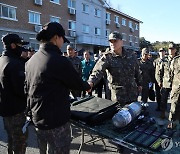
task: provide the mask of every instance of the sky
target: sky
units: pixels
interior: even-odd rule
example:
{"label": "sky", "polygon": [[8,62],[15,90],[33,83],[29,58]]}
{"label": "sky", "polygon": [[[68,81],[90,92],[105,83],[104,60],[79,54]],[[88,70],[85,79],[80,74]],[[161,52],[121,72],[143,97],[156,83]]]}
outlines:
{"label": "sky", "polygon": [[180,0],[107,0],[107,2],[110,1],[111,6],[116,9],[120,10],[120,11],[137,19],[143,22],[140,26],[140,37],[144,37],[146,40],[151,42],[152,43],[158,41],[172,41],[175,43],[180,43]]}

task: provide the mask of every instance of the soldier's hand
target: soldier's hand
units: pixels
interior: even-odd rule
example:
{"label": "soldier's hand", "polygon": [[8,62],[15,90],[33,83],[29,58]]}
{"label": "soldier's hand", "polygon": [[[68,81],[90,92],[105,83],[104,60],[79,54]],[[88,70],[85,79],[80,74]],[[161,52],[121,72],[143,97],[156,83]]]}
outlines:
{"label": "soldier's hand", "polygon": [[92,82],[88,82],[88,84],[89,84],[91,88],[88,90],[87,91],[88,93],[92,91],[93,83]]}
{"label": "soldier's hand", "polygon": [[92,90],[93,84],[92,82],[88,82],[88,83],[91,87]]}
{"label": "soldier's hand", "polygon": [[162,83],[161,84],[160,82],[159,87],[162,88]]}

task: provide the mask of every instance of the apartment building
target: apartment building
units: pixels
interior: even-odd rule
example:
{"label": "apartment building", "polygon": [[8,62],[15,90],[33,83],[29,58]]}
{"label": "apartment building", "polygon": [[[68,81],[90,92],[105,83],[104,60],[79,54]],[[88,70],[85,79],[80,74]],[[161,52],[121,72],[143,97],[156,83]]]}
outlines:
{"label": "apartment building", "polygon": [[[100,48],[104,48],[109,45],[108,38],[109,33],[115,31],[120,32],[123,36],[124,46],[125,46],[134,50],[139,50],[139,29],[141,21],[112,8],[105,5],[104,0],[27,0],[0,0],[0,37],[8,33],[15,33],[21,36],[26,40],[30,42],[29,46],[30,46],[38,50],[39,46],[39,42],[37,42],[35,38],[37,33],[42,27],[46,23],[51,21],[55,21],[61,23],[64,28],[66,32],[66,36],[78,51],[86,50],[86,49],[92,52],[97,52]],[[66,44],[62,47],[62,51],[66,51]],[[0,51],[4,50],[0,41]]]}
{"label": "apartment building", "polygon": [[114,31],[121,33],[123,38],[123,42],[124,46],[130,49],[137,50],[138,52],[139,48],[139,31],[140,23],[142,23],[142,21],[136,19],[119,11],[109,7],[107,7],[106,10],[106,36],[107,38],[109,34]]}
{"label": "apartment building", "polygon": [[[55,21],[60,23],[65,27],[66,33],[67,35],[68,33],[68,20],[75,20],[76,16],[72,16],[72,15],[67,12],[69,12],[68,7],[68,1],[66,0],[12,0],[0,0],[0,36],[2,36],[8,33],[15,33],[19,35],[25,39],[26,40],[30,42],[30,44],[29,45],[37,50],[38,50],[39,45],[39,41],[38,43],[35,38],[38,31],[41,30],[42,26],[46,23],[51,21]],[[72,42],[73,42],[74,38],[68,35],[68,39]],[[0,49],[2,52],[2,42],[0,45]]]}
{"label": "apartment building", "polygon": [[99,48],[103,48],[103,47],[108,45],[107,39],[106,39],[105,35],[105,31],[106,27],[105,22],[106,9],[104,6],[104,2],[101,0],[77,0],[76,3],[76,8],[77,12],[76,16],[77,34],[77,39],[76,46],[77,50],[79,50],[83,49],[88,50],[91,52],[93,52]]}

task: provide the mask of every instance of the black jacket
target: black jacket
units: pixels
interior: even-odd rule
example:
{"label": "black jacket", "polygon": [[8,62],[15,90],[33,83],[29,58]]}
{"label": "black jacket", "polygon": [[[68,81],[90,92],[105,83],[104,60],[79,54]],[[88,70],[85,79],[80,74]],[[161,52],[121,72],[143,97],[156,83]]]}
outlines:
{"label": "black jacket", "polygon": [[52,129],[60,126],[64,124],[69,121],[70,117],[69,89],[80,90],[87,90],[91,87],[85,82],[83,82],[69,60],[65,57],[61,56],[61,52],[58,47],[52,44],[48,43],[49,44],[41,44],[39,51],[28,61],[25,69],[26,73],[26,85],[25,89],[28,95],[28,107],[32,115],[32,120],[35,126],[41,129]]}
{"label": "black jacket", "polygon": [[16,53],[10,50],[7,50],[6,52],[5,50],[0,58],[0,116],[6,117],[7,116],[12,116],[16,114],[20,113],[24,111],[26,107],[26,98],[24,92],[24,82],[25,78],[24,71],[24,64],[18,55],[14,54]]}

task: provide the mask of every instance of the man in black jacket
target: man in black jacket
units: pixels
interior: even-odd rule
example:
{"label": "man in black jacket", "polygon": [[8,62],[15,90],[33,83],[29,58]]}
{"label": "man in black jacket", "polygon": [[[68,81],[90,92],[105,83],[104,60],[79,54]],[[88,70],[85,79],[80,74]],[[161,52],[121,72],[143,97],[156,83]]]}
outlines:
{"label": "man in black jacket", "polygon": [[26,107],[26,99],[24,91],[24,82],[25,78],[24,71],[24,64],[20,58],[22,50],[24,50],[25,49],[21,46],[27,44],[27,42],[24,42],[18,35],[14,34],[8,34],[2,38],[2,41],[4,45],[5,49],[2,54],[0,58],[0,114],[3,118],[4,124],[4,128],[6,129],[8,137],[8,154],[12,154],[14,151],[14,154],[25,154],[26,149],[26,145],[27,133],[23,134],[22,129],[25,119],[24,111]]}
{"label": "man in black jacket", "polygon": [[51,22],[44,25],[42,30],[37,34],[36,38],[41,44],[38,52],[29,59],[25,68],[26,74],[26,86],[28,106],[29,112],[31,114],[31,118],[36,129],[40,151],[40,153],[46,153],[46,149],[43,149],[43,143],[47,143],[51,149],[50,149],[54,154],[69,153],[70,149],[71,136],[69,118],[70,120],[70,109],[69,94],[70,90],[89,90],[90,88],[87,82],[83,82],[79,75],[71,63],[67,58],[63,56],[60,49],[65,42],[69,42],[65,37],[65,32],[63,28],[60,24],[55,22]]}

